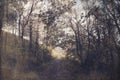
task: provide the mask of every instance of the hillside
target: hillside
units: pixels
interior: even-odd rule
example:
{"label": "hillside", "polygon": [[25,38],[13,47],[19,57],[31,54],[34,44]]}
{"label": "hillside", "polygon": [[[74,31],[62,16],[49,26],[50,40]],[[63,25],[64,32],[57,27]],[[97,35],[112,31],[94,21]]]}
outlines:
{"label": "hillside", "polygon": [[[69,64],[70,62],[66,60],[52,59],[52,58],[46,50],[38,48],[40,49],[37,50],[40,50],[38,54],[32,52],[27,48],[28,40],[24,40],[25,45],[24,48],[25,48],[24,50],[21,44],[21,41],[19,37],[13,34],[7,33],[8,32],[3,32],[2,36],[3,42],[0,43],[2,47],[2,51],[1,55],[2,59],[2,75],[3,80],[35,80],[52,80],[56,79],[57,80],[61,79],[62,80],[72,80],[71,75],[72,75],[70,67],[71,64]],[[41,57],[41,54],[43,54],[43,57]]]}
{"label": "hillside", "polygon": [[[111,77],[106,74],[108,73],[102,72],[102,73],[98,71],[91,70],[91,71],[88,70],[86,71],[85,67],[81,67],[84,65],[78,65],[80,64],[76,61],[72,60],[65,58],[67,59],[54,59],[49,55],[48,51],[45,50],[41,48],[37,49],[40,50],[38,54],[36,54],[33,52],[29,51],[29,49],[25,46],[24,45],[24,50],[21,44],[21,39],[13,34],[7,33],[8,32],[3,32],[2,38],[3,40],[4,41],[0,43],[2,47],[2,75],[3,80],[76,80],[74,79],[78,80],[82,79],[83,80],[109,80]],[[28,43],[28,40],[24,40],[26,46]],[[43,57],[40,56],[42,55],[39,55],[43,53],[48,55],[43,55]]]}
{"label": "hillside", "polygon": [[1,0],[0,3],[1,10],[0,17],[0,62],[1,60],[0,68],[1,66],[0,80],[120,80],[120,0]]}

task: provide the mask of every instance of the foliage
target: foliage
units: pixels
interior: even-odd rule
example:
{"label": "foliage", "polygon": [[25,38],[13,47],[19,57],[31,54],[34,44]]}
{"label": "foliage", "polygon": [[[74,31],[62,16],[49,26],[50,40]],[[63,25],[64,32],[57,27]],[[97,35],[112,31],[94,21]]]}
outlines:
{"label": "foliage", "polygon": [[[40,68],[43,69],[43,74],[39,72],[36,72],[40,75],[49,76],[45,78],[42,79],[46,80],[50,78],[52,80],[56,79],[57,80],[65,80],[64,76],[58,79],[59,73],[56,71],[60,72],[60,76],[63,74],[67,74],[69,75],[64,75],[68,78],[65,78],[70,80],[70,75],[76,72],[77,72],[71,80],[79,79],[86,80],[95,80],[99,79],[106,80],[118,80],[120,71],[119,69],[120,65],[120,29],[120,1],[118,0],[19,0],[21,1],[13,0],[8,0],[8,10],[5,11],[8,22],[6,27],[10,26],[12,30],[18,32],[16,33],[19,38],[21,46],[22,52],[20,52],[23,57],[26,57],[26,62],[22,64],[30,65],[30,69],[34,71],[41,71]],[[64,59],[60,60],[51,58],[52,57],[49,56],[53,54],[56,58],[56,53],[60,53],[58,54],[64,53],[64,55],[68,56]],[[12,46],[7,43],[8,53],[14,53],[12,49],[16,46]],[[55,75],[51,74],[51,76],[49,75],[51,70]],[[21,58],[18,64],[18,65],[21,64],[22,58]],[[60,68],[58,65],[59,63],[61,66]],[[86,74],[88,77],[85,78]],[[32,73],[31,74],[35,75],[36,74]],[[45,72],[49,72],[48,74]],[[17,40],[16,37],[15,40]],[[65,59],[65,64],[64,62]],[[67,64],[68,61],[68,66]],[[56,70],[55,68],[56,65]],[[104,74],[106,75],[101,75]]]}

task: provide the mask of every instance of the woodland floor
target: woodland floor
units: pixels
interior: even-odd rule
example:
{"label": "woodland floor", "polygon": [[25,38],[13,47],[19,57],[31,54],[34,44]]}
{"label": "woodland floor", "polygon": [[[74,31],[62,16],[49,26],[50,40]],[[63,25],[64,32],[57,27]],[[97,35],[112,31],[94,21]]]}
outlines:
{"label": "woodland floor", "polygon": [[[21,42],[18,37],[17,37],[14,35],[4,32],[3,31],[2,42],[0,42],[1,45],[0,46],[2,46],[2,75],[3,80],[72,80],[71,73],[68,69],[68,67],[67,69],[68,63],[66,64],[65,60],[52,59],[49,61],[39,61],[41,60],[37,58],[39,57],[35,57],[35,56],[32,52],[33,55],[28,55],[31,54],[29,51],[25,50],[22,53]],[[27,45],[28,41],[26,40],[24,40]],[[40,53],[42,53],[41,51]]]}
{"label": "woodland floor", "polygon": [[[0,46],[2,46],[2,76],[3,76],[1,80],[110,80],[105,73],[101,73],[94,71],[93,71],[88,74],[87,73],[85,74],[83,73],[81,68],[78,68],[74,66],[78,63],[71,63],[69,60],[65,59],[60,60],[58,59],[48,59],[45,57],[41,60],[37,55],[37,57],[32,53],[31,55],[30,51],[22,49],[21,46],[21,42],[19,38],[14,35],[3,32],[2,41],[3,42],[0,42],[1,45]],[[25,40],[26,45],[29,42]],[[43,53],[40,50],[39,54]]]}

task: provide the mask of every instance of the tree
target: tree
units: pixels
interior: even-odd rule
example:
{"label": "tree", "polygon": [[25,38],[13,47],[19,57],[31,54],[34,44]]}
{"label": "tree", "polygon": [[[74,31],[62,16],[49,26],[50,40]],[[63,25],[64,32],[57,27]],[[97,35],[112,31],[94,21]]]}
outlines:
{"label": "tree", "polygon": [[3,25],[3,21],[4,11],[4,1],[2,0],[0,0],[0,8],[1,6],[0,11],[1,11],[0,16],[0,33],[1,33]]}
{"label": "tree", "polygon": [[48,41],[49,36],[51,36],[53,36],[49,34],[51,33],[48,31],[52,31],[49,29],[53,29],[54,30],[56,26],[57,23],[54,22],[60,19],[58,18],[64,14],[64,13],[69,11],[74,4],[74,1],[70,1],[67,5],[62,4],[61,1],[58,0],[54,1],[56,0],[51,0],[49,1],[52,5],[51,4],[52,8],[47,10],[45,13],[45,11],[41,11],[39,15],[39,19],[40,17],[42,21],[45,25],[46,35],[46,41],[45,39],[46,43],[46,44],[50,44],[49,43],[50,38]]}
{"label": "tree", "polygon": [[[2,42],[2,30],[3,24],[4,12],[4,7],[5,3],[4,5],[4,0],[0,0],[0,13],[1,11],[0,16],[0,42]],[[2,52],[2,44],[0,44],[1,45],[0,48],[0,79],[2,79],[2,70],[1,68],[2,64],[1,66],[2,62],[2,58],[1,60]]]}

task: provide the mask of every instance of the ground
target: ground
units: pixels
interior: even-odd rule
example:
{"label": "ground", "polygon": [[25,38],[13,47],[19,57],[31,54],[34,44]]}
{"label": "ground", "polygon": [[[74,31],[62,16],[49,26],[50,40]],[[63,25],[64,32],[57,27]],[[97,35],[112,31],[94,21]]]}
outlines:
{"label": "ground", "polygon": [[[0,80],[111,80],[109,76],[108,76],[105,71],[104,73],[96,71],[90,71],[84,70],[84,66],[83,68],[79,63],[79,62],[68,60],[70,59],[64,58],[61,59],[53,58],[49,55],[42,55],[44,54],[48,54],[47,50],[40,48],[41,49],[36,55],[35,53],[30,51],[24,45],[24,49],[21,44],[20,38],[16,37],[15,35],[4,32],[3,33],[2,38],[2,42],[0,42],[0,46],[2,46],[1,52],[2,62],[2,79]],[[24,40],[24,42],[27,46],[28,41],[29,40]],[[42,56],[44,57],[41,57]]]}

